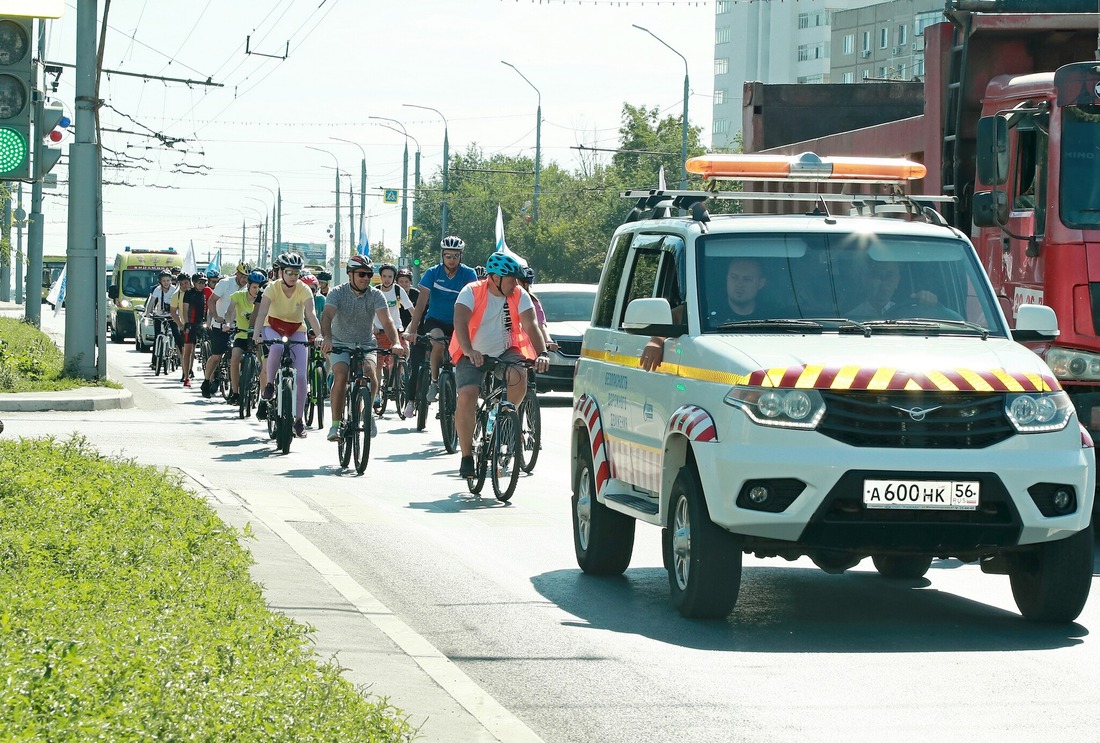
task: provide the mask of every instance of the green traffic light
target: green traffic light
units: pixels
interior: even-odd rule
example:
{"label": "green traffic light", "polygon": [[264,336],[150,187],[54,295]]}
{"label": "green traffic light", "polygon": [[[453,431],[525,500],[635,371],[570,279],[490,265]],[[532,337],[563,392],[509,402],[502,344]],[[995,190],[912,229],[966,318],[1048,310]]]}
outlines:
{"label": "green traffic light", "polygon": [[418,258],[414,258],[412,261],[413,266],[417,266],[421,265],[421,260]]}
{"label": "green traffic light", "polygon": [[28,145],[25,137],[14,129],[6,127],[0,127],[0,174],[10,172],[19,168],[26,163],[28,153]]}

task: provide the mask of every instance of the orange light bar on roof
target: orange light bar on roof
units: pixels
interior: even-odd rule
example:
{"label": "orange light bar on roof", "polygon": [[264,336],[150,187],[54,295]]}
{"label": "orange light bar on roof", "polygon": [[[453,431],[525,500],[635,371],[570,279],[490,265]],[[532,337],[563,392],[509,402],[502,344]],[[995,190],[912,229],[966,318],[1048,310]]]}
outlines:
{"label": "orange light bar on roof", "polygon": [[820,157],[812,152],[794,156],[776,155],[757,155],[715,154],[690,158],[686,164],[687,171],[703,176],[707,179],[738,180],[818,180],[894,182],[924,178],[927,172],[925,165],[901,158],[837,157]]}

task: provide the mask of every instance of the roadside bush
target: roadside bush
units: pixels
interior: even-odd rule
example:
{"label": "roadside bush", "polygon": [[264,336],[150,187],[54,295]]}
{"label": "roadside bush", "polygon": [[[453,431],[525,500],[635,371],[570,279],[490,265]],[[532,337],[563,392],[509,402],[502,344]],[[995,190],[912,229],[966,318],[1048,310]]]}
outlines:
{"label": "roadside bush", "polygon": [[163,471],[97,455],[83,439],[39,440],[0,441],[0,680],[0,741],[407,741],[414,735],[403,716],[383,699],[368,697],[341,677],[337,664],[320,662],[312,653],[308,628],[266,608],[260,589],[250,578],[251,557],[237,542],[238,533],[219,520],[210,508]]}
{"label": "roadside bush", "polygon": [[34,326],[15,318],[0,318],[0,392],[28,392],[70,389],[88,386],[104,386],[119,387],[116,383],[108,382],[98,383],[65,374],[63,353],[47,335]]}

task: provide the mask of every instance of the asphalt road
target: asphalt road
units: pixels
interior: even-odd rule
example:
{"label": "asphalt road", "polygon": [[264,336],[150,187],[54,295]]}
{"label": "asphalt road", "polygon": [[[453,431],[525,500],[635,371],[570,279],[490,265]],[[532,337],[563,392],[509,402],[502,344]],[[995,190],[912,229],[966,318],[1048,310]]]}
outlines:
{"label": "asphalt road", "polygon": [[1098,740],[1098,644],[1089,630],[1100,626],[1100,590],[1094,577],[1094,594],[1078,623],[1066,626],[1033,625],[1018,617],[1006,577],[983,575],[976,566],[937,560],[926,579],[909,583],[886,581],[867,562],[841,576],[825,575],[808,561],[746,558],[740,601],[728,621],[696,622],[681,619],[670,604],[657,529],[640,524],[631,568],[619,579],[592,578],[579,573],[572,551],[568,446],[570,398],[559,394],[543,397],[544,450],[533,476],[522,477],[511,505],[474,498],[456,477],[458,456],[444,454],[434,420],[423,434],[391,413],[381,423],[365,476],[350,475],[337,467],[335,446],[315,430],[285,457],[276,453],[259,421],[238,421],[235,412],[144,368],[149,356],[112,344],[110,368],[133,391],[135,408],[93,413],[4,413],[5,436],[83,434],[101,449],[152,464],[180,466],[230,520],[255,524],[270,537],[254,548],[272,606],[319,625],[321,653],[335,652],[353,679],[399,702],[432,740],[654,741],[678,740],[857,741],[961,740],[978,741]]}

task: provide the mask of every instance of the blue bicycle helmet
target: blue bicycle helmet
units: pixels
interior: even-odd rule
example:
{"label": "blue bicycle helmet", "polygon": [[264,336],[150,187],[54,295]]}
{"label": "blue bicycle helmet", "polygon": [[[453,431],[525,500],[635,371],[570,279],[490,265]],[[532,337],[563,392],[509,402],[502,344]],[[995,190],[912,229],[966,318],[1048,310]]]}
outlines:
{"label": "blue bicycle helmet", "polygon": [[492,275],[494,274],[503,277],[512,277],[523,280],[525,276],[523,267],[517,259],[511,255],[499,251],[491,254],[487,259],[485,268],[487,274]]}
{"label": "blue bicycle helmet", "polygon": [[260,270],[253,270],[248,275],[248,283],[254,283],[263,286],[267,281],[267,274]]}

